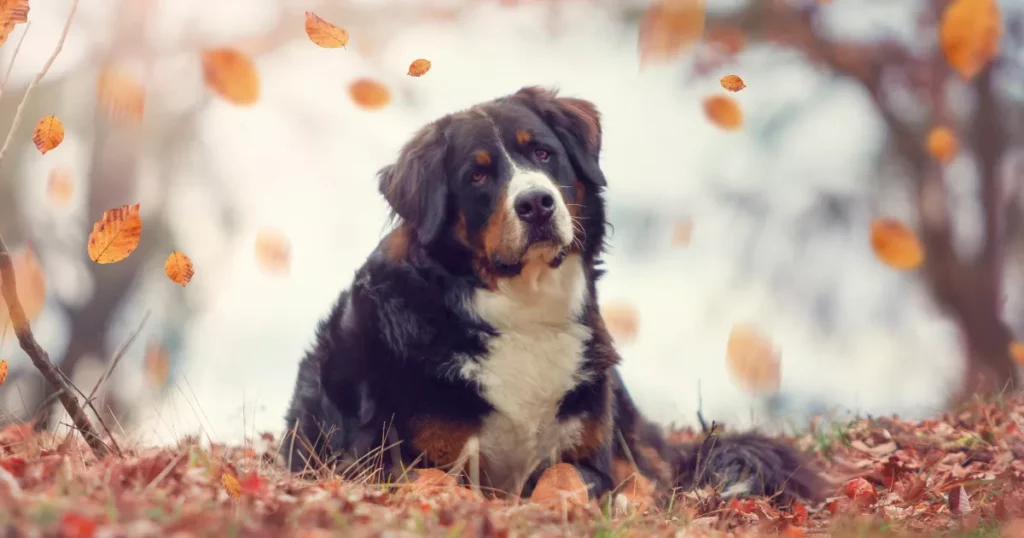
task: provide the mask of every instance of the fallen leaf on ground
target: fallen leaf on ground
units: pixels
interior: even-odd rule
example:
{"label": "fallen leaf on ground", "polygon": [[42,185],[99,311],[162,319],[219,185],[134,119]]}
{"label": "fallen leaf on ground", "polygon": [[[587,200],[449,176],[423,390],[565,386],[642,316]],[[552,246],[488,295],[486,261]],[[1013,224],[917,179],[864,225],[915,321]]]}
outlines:
{"label": "fallen leaf on ground", "polygon": [[704,0],[658,0],[647,8],[639,24],[639,49],[641,65],[666,62],[676,59],[702,37],[706,17]]}
{"label": "fallen leaf on ground", "polygon": [[958,515],[964,515],[971,512],[971,507],[969,497],[964,487],[961,485],[949,491],[948,496],[948,504],[951,512]]}
{"label": "fallen leaf on ground", "polygon": [[244,54],[237,50],[229,48],[221,48],[202,52],[201,55],[205,84],[212,90],[226,100],[237,105],[252,105],[259,99],[260,93],[259,75],[252,60]]}
{"label": "fallen leaf on ground", "polygon": [[939,32],[939,43],[947,63],[964,79],[969,80],[978,74],[998,53],[1003,31],[1003,27],[1000,10],[996,0],[955,0],[945,8],[941,18]]}
{"label": "fallen leaf on ground", "polygon": [[221,482],[224,489],[232,499],[239,499],[241,492],[241,486],[235,477],[228,473],[223,473],[221,477]]}
{"label": "fallen leaf on ground", "polygon": [[891,267],[898,270],[910,270],[919,267],[925,259],[925,253],[923,245],[914,233],[900,221],[889,218],[881,218],[871,221],[871,227],[870,240],[873,251],[882,262]]}
{"label": "fallen leaf on ground", "polygon": [[738,75],[725,75],[720,81],[721,86],[728,91],[737,92],[745,88],[746,86],[743,80]]}
{"label": "fallen leaf on ground", "polygon": [[141,238],[142,224],[140,213],[140,203],[132,205],[126,205],[105,211],[102,217],[94,223],[93,229],[88,238],[88,251],[90,259],[99,264],[115,263],[124,259],[132,253],[137,247]]}
{"label": "fallen leaf on ground", "polygon": [[875,504],[878,500],[878,494],[874,486],[869,482],[863,478],[858,478],[848,481],[842,490],[844,494],[855,502],[858,506],[867,507]]}
{"label": "fallen leaf on ground", "polygon": [[188,256],[181,252],[177,251],[173,251],[168,257],[165,262],[165,273],[172,281],[184,287],[187,286],[194,274],[193,262]]}
{"label": "fallen leaf on ground", "polygon": [[60,536],[63,538],[91,538],[95,536],[97,527],[97,522],[80,514],[70,512],[63,515],[60,521]]}
{"label": "fallen leaf on ground", "polygon": [[57,208],[63,208],[69,203],[74,191],[74,184],[71,171],[69,169],[61,167],[56,167],[50,170],[46,191],[47,198],[51,205]]}
{"label": "fallen leaf on ground", "polygon": [[771,340],[750,324],[737,324],[730,330],[726,350],[726,362],[728,371],[733,380],[748,392],[756,394],[777,392],[780,386],[781,370],[779,355]]}
{"label": "fallen leaf on ground", "polygon": [[391,94],[387,87],[375,80],[367,78],[361,78],[352,82],[349,87],[350,96],[357,105],[363,108],[371,110],[375,110],[383,108],[389,104],[391,100]]}
{"label": "fallen leaf on ground", "polygon": [[291,247],[288,241],[284,236],[277,232],[266,230],[259,233],[256,239],[255,246],[255,253],[260,267],[266,271],[272,273],[284,273],[288,271],[290,264]]}
{"label": "fallen leaf on ground", "polygon": [[431,61],[424,59],[416,59],[410,64],[407,75],[415,77],[419,77],[427,73],[431,67]]}
{"label": "fallen leaf on ground", "polygon": [[949,162],[957,154],[959,147],[958,141],[952,130],[944,126],[937,126],[930,131],[927,137],[926,145],[929,153],[939,161],[943,163]]}
{"label": "fallen leaf on ground", "polygon": [[703,101],[703,109],[706,116],[710,121],[722,129],[730,131],[739,129],[743,123],[743,114],[742,109],[736,100],[726,95],[714,95],[705,98]]}
{"label": "fallen leaf on ground", "polygon": [[[47,291],[45,273],[35,252],[30,246],[26,245],[18,250],[10,253],[16,284],[16,293],[22,306],[26,319],[30,323],[36,319],[45,306]],[[0,298],[0,333],[11,321],[5,302]],[[13,327],[17,330],[21,327]]]}
{"label": "fallen leaf on ground", "polygon": [[44,154],[56,148],[63,141],[65,134],[64,126],[55,116],[51,115],[39,120],[33,129],[32,140],[39,151]]}
{"label": "fallen leaf on ground", "polygon": [[98,100],[101,106],[107,113],[109,118],[113,121],[135,126],[140,122],[144,112],[145,102],[145,91],[141,82],[135,77],[129,73],[116,68],[107,68],[102,71],[97,81],[98,93]]}
{"label": "fallen leaf on ground", "polygon": [[603,319],[607,328],[614,338],[622,343],[630,342],[635,340],[638,332],[639,324],[639,312],[633,304],[621,300],[617,301],[606,301],[601,305],[600,310]]}
{"label": "fallen leaf on ground", "polygon": [[530,498],[531,502],[550,508],[561,508],[566,505],[577,504],[585,504],[588,500],[588,490],[580,474],[573,465],[566,463],[558,463],[545,470],[538,479]]}
{"label": "fallen leaf on ground", "polygon": [[349,35],[347,31],[323,19],[312,12],[306,10],[305,15],[305,30],[307,35],[312,42],[317,45],[324,48],[343,48],[349,43]]}
{"label": "fallen leaf on ground", "polygon": [[417,469],[415,473],[415,478],[411,483],[412,489],[417,492],[423,492],[441,489],[455,488],[458,484],[456,478],[440,469],[434,468]]}

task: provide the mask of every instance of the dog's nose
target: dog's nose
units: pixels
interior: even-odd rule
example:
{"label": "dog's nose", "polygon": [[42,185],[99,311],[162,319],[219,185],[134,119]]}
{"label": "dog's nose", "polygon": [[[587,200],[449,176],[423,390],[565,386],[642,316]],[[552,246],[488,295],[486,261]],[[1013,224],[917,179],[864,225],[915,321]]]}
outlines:
{"label": "dog's nose", "polygon": [[522,193],[517,196],[515,202],[515,209],[516,213],[521,220],[532,225],[536,225],[543,224],[550,220],[553,214],[555,203],[554,198],[549,191],[541,189],[533,189]]}

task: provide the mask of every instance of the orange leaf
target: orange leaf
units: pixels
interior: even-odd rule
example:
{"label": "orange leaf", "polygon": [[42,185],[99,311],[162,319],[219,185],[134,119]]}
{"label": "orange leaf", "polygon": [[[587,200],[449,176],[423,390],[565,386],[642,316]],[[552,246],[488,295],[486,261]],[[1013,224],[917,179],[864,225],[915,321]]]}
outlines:
{"label": "orange leaf", "polygon": [[132,205],[126,205],[105,211],[101,219],[94,223],[93,229],[88,238],[88,251],[90,259],[97,263],[104,264],[114,263],[123,260],[135,250],[141,238],[142,224],[140,213],[140,203]]}
{"label": "orange leaf", "polygon": [[77,513],[67,513],[62,516],[60,523],[60,536],[67,538],[91,538],[96,535],[97,522]]}
{"label": "orange leaf", "polygon": [[955,0],[945,8],[940,21],[939,36],[940,46],[947,62],[962,78],[969,80],[978,74],[999,52],[999,44],[1003,30],[1000,10],[996,0]]}
{"label": "orange leaf", "polygon": [[360,78],[351,83],[349,87],[349,92],[351,97],[356,104],[364,108],[372,110],[380,109],[386,106],[390,103],[391,97],[390,92],[387,87],[375,80],[367,78]]}
{"label": "orange leaf", "polygon": [[33,130],[32,140],[41,153],[44,154],[56,148],[64,139],[65,131],[61,122],[55,116],[51,115],[39,120]]}
{"label": "orange leaf", "polygon": [[144,370],[147,380],[152,387],[159,388],[165,386],[169,375],[170,367],[170,362],[167,351],[157,342],[151,342],[147,347],[144,356]]}
{"label": "orange leaf", "polygon": [[703,32],[705,21],[705,11],[704,0],[658,0],[647,9],[639,24],[639,45],[641,65],[657,62],[666,62],[676,59],[699,39]]}
{"label": "orange leaf", "polygon": [[530,498],[533,503],[552,508],[561,508],[566,504],[586,504],[588,500],[588,490],[579,472],[574,466],[568,463],[558,463],[545,470],[538,479]]}
{"label": "orange leaf", "polygon": [[419,77],[427,73],[431,67],[431,62],[428,60],[420,58],[413,61],[410,65],[407,74],[414,77]]}
{"label": "orange leaf", "polygon": [[673,228],[672,245],[678,247],[685,247],[690,244],[691,240],[693,225],[692,221],[688,220],[677,222]]}
{"label": "orange leaf", "polygon": [[882,218],[871,221],[871,228],[870,239],[872,248],[879,259],[888,266],[900,270],[909,270],[914,269],[921,265],[925,258],[924,248],[917,236],[901,222],[890,218]]}
{"label": "orange leaf", "polygon": [[412,490],[419,493],[424,493],[434,491],[445,490],[457,487],[458,483],[455,477],[440,469],[434,468],[425,468],[416,470],[415,474],[415,478],[410,485]]}
{"label": "orange leaf", "polygon": [[[2,385],[6,380],[8,374],[9,368],[8,364],[6,360],[0,360],[0,385]],[[7,327],[0,327],[0,331],[1,331]]]}
{"label": "orange leaf", "polygon": [[178,251],[173,251],[168,257],[165,262],[165,272],[170,279],[183,287],[187,286],[194,274],[194,270],[193,263],[187,255]]}
{"label": "orange leaf", "polygon": [[228,495],[234,499],[239,499],[241,492],[241,486],[235,477],[228,473],[223,473],[221,477],[221,481],[224,488]]}
{"label": "orange leaf", "polygon": [[346,46],[349,40],[349,35],[347,31],[333,24],[326,21],[312,12],[306,10],[305,15],[305,30],[307,35],[312,42],[317,45],[324,48],[342,48]]}
{"label": "orange leaf", "polygon": [[703,100],[703,109],[708,119],[721,128],[725,130],[735,130],[742,126],[743,120],[743,114],[740,105],[732,98],[726,95],[715,95],[707,97]]}
{"label": "orange leaf", "polygon": [[956,154],[959,148],[959,144],[957,139],[952,130],[944,126],[937,126],[930,130],[927,139],[927,149],[936,159],[943,163],[949,162]]}
{"label": "orange leaf", "polygon": [[265,271],[273,273],[284,273],[288,271],[290,264],[291,247],[287,239],[282,235],[276,232],[268,231],[263,231],[257,237],[255,245],[255,253],[259,264]]}
{"label": "orange leaf", "polygon": [[97,82],[98,98],[99,103],[106,111],[110,119],[117,122],[124,122],[130,125],[137,125],[143,116],[145,101],[145,91],[142,83],[129,73],[112,69],[105,69],[100,75]]}
{"label": "orange leaf", "polygon": [[[27,245],[17,251],[11,253],[11,262],[14,270],[16,285],[16,293],[22,306],[27,321],[31,322],[38,317],[45,305],[47,290],[45,273],[36,254],[32,248]],[[4,302],[0,300],[0,328],[1,333],[10,321],[9,312]],[[21,328],[15,326],[16,330]]]}
{"label": "orange leaf", "polygon": [[752,325],[739,324],[733,327],[729,335],[726,352],[727,369],[734,380],[749,393],[776,393],[780,386],[780,364],[779,355],[772,342]]}
{"label": "orange leaf", "polygon": [[1009,347],[1009,352],[1013,360],[1020,366],[1024,366],[1024,343],[1014,340]]}
{"label": "orange leaf", "polygon": [[26,23],[29,10],[29,0],[0,0],[0,45],[4,44],[12,31],[16,24]]}
{"label": "orange leaf", "polygon": [[635,340],[638,330],[639,320],[638,322],[639,314],[636,308],[632,304],[622,301],[609,301],[602,304],[600,308],[601,315],[605,322],[606,326],[615,339],[624,342],[629,342]]}
{"label": "orange leaf", "polygon": [[66,206],[70,201],[74,190],[74,186],[71,171],[65,168],[53,168],[50,172],[46,191],[49,202],[55,207],[60,208]]}
{"label": "orange leaf", "polygon": [[259,77],[254,64],[248,56],[236,50],[228,48],[222,48],[202,52],[202,62],[205,82],[207,86],[227,101],[237,105],[251,105],[258,100],[260,93]]}
{"label": "orange leaf", "polygon": [[745,88],[745,84],[739,76],[735,75],[725,75],[720,81],[721,86],[728,91],[737,92]]}

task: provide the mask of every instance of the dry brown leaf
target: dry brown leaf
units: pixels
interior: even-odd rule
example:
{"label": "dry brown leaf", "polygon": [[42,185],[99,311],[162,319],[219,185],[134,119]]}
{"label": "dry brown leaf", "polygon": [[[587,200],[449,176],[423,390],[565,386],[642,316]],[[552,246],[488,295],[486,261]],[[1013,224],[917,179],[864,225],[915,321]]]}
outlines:
{"label": "dry brown leaf", "polygon": [[538,479],[530,498],[531,502],[550,508],[561,508],[568,504],[586,504],[588,500],[588,490],[580,474],[573,465],[566,463],[558,463],[545,470]]}
{"label": "dry brown leaf", "polygon": [[259,266],[266,271],[272,273],[285,273],[289,270],[291,249],[289,242],[284,236],[276,232],[270,231],[263,231],[258,234],[255,244],[255,252]]}
{"label": "dry brown leaf", "polygon": [[878,258],[887,265],[897,270],[909,270],[914,269],[921,265],[925,258],[924,248],[917,236],[900,221],[888,217],[872,220],[870,238],[872,248]]}
{"label": "dry brown leaf", "polygon": [[260,95],[259,75],[252,60],[240,51],[229,48],[221,48],[202,52],[202,62],[205,82],[207,86],[227,101],[237,105],[252,105],[257,101]]}
{"label": "dry brown leaf", "polygon": [[414,77],[419,77],[427,73],[431,67],[431,62],[428,60],[420,58],[413,61],[409,66],[407,74]]}
{"label": "dry brown leaf", "polygon": [[182,252],[177,251],[173,251],[168,257],[165,262],[165,273],[172,281],[184,287],[187,286],[194,274],[194,268],[192,260]]}
{"label": "dry brown leaf", "polygon": [[781,379],[779,354],[771,340],[752,325],[739,324],[734,326],[730,332],[727,344],[726,355],[727,368],[734,381],[747,391],[754,394],[778,392]]}
{"label": "dry brown leaf", "polygon": [[74,184],[70,170],[62,167],[56,167],[50,170],[46,191],[47,198],[52,206],[59,208],[65,207],[69,203],[74,191]]}
{"label": "dry brown leaf", "polygon": [[1024,366],[1024,343],[1017,340],[1013,340],[1009,346],[1009,352],[1013,360],[1020,366]]}
{"label": "dry brown leaf", "polygon": [[738,75],[727,75],[721,78],[720,83],[723,88],[729,91],[738,92],[746,87],[744,82]]}
{"label": "dry brown leaf", "polygon": [[969,497],[963,485],[960,486],[949,491],[948,496],[948,505],[952,513],[958,515],[970,514],[972,508],[970,502]]}
{"label": "dry brown leaf", "polygon": [[4,44],[17,24],[21,24],[26,23],[30,7],[28,0],[0,0],[0,45]]}
{"label": "dry brown leaf", "polygon": [[415,478],[411,484],[412,490],[416,492],[421,493],[438,490],[441,490],[458,487],[458,483],[455,477],[440,469],[434,468],[417,469],[415,473]]}
{"label": "dry brown leaf", "polygon": [[[35,320],[44,308],[47,294],[47,288],[44,270],[35,252],[31,246],[27,245],[15,251],[10,253],[16,284],[16,292],[28,322]],[[0,332],[10,324],[10,318],[6,303],[0,300]]]}
{"label": "dry brown leaf", "polygon": [[645,12],[639,24],[639,48],[641,65],[671,61],[677,58],[701,38],[706,18],[704,0],[657,0]]}
{"label": "dry brown leaf", "polygon": [[680,248],[689,246],[692,237],[693,223],[689,220],[685,220],[676,223],[673,228],[672,245]]}
{"label": "dry brown leaf", "polygon": [[154,341],[147,346],[144,356],[144,370],[147,380],[151,387],[158,388],[165,386],[170,370],[170,362],[168,354],[164,348],[159,343]]}
{"label": "dry brown leaf", "polygon": [[312,42],[317,45],[324,48],[344,48],[348,43],[349,39],[349,35],[347,31],[323,19],[312,12],[306,10],[305,15],[305,30],[307,35]]}
{"label": "dry brown leaf", "polygon": [[239,499],[241,492],[241,486],[236,478],[232,475],[228,473],[222,473],[221,480],[224,489],[232,499]]}
{"label": "dry brown leaf", "polygon": [[946,163],[954,158],[959,149],[959,143],[954,133],[950,128],[943,126],[938,126],[931,129],[928,135],[926,145],[930,154],[942,163]]}
{"label": "dry brown leaf", "polygon": [[50,115],[43,118],[38,121],[33,130],[32,140],[40,152],[44,154],[56,148],[63,141],[65,133],[64,126],[54,115]]}
{"label": "dry brown leaf", "polygon": [[735,130],[741,128],[743,121],[743,115],[742,110],[738,102],[728,95],[714,95],[705,98],[703,101],[703,107],[705,114],[710,121],[725,130]]}
{"label": "dry brown leaf", "polygon": [[113,121],[130,125],[138,125],[144,113],[145,101],[145,90],[141,82],[130,73],[113,68],[109,68],[102,71],[97,82],[98,100],[101,107],[106,110],[109,118]]}
{"label": "dry brown leaf", "polygon": [[88,251],[90,259],[99,264],[115,263],[124,259],[132,253],[138,245],[141,237],[142,227],[140,212],[140,203],[132,205],[126,205],[105,211],[102,217],[94,223],[93,229],[88,238]]}
{"label": "dry brown leaf", "polygon": [[638,332],[639,324],[639,313],[635,306],[625,301],[607,301],[601,305],[600,311],[605,324],[609,331],[616,340],[622,343],[630,342],[635,340]]}
{"label": "dry brown leaf", "polygon": [[[8,364],[6,360],[0,360],[0,385],[2,385],[6,380],[8,374],[9,368]],[[0,327],[0,331],[4,328]]]}
{"label": "dry brown leaf", "polygon": [[383,108],[389,104],[391,100],[391,95],[389,89],[381,83],[375,80],[367,78],[360,78],[351,83],[349,87],[349,92],[351,97],[356,104],[363,108],[374,110]]}
{"label": "dry brown leaf", "polygon": [[1000,11],[996,0],[955,0],[945,8],[941,18],[939,32],[939,42],[947,63],[963,78],[969,80],[975,76],[998,54],[1003,28]]}

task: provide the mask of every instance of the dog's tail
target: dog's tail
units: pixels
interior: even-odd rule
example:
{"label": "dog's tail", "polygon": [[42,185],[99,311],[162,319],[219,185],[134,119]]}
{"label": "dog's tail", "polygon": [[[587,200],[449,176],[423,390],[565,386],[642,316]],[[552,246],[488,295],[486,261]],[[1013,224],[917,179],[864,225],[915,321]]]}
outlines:
{"label": "dog's tail", "polygon": [[782,506],[796,499],[812,503],[823,501],[828,492],[829,483],[806,455],[783,441],[756,433],[720,434],[715,431],[706,432],[702,438],[692,442],[679,442],[668,439],[660,428],[640,415],[617,373],[614,382],[617,426],[623,436],[615,442],[615,457],[626,461],[643,475],[655,480],[657,489],[663,492],[678,488],[686,491],[712,485],[723,497],[752,496],[765,497]]}

